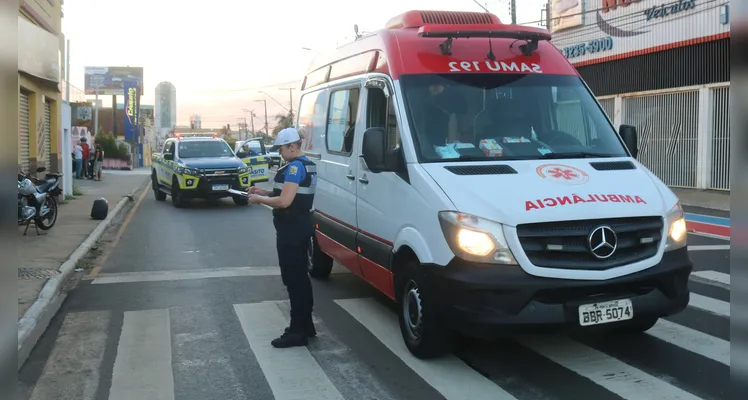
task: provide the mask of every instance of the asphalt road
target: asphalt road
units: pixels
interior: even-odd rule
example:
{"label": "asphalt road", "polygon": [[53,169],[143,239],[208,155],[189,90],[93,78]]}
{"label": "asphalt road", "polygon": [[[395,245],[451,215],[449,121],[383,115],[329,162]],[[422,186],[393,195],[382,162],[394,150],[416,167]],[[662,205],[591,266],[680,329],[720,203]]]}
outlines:
{"label": "asphalt road", "polygon": [[[541,400],[562,399],[726,399],[729,385],[729,251],[694,246],[692,254],[699,276],[694,273],[692,305],[682,313],[659,323],[646,334],[635,337],[605,337],[526,336],[494,342],[463,341],[455,354],[436,361],[422,362],[410,356],[400,338],[396,316],[389,302],[354,276],[339,268],[328,282],[314,281],[316,322],[319,335],[307,348],[275,350],[267,343],[287,325],[288,305],[277,267],[274,233],[269,210],[261,206],[237,207],[228,199],[215,206],[199,202],[186,209],[176,209],[168,202],[156,202],[149,191],[95,279],[83,280],[71,294],[19,373],[19,398],[49,400],[125,399],[129,400],[334,399],[356,400],[513,399]],[[729,242],[690,234],[691,246],[725,245]]]}

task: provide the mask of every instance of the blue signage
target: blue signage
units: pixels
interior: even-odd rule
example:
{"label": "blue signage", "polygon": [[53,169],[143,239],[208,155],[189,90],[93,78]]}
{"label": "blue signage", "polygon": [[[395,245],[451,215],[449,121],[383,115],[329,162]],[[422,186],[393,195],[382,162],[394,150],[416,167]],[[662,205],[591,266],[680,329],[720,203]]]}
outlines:
{"label": "blue signage", "polygon": [[612,50],[614,43],[612,37],[601,38],[571,46],[566,47],[561,50],[565,57],[569,59],[582,56],[588,54],[592,54],[604,51]]}
{"label": "blue signage", "polygon": [[140,96],[138,84],[138,81],[134,80],[125,80],[124,85],[124,104],[125,108],[124,113],[124,137],[125,141],[134,142],[139,142],[139,116]]}

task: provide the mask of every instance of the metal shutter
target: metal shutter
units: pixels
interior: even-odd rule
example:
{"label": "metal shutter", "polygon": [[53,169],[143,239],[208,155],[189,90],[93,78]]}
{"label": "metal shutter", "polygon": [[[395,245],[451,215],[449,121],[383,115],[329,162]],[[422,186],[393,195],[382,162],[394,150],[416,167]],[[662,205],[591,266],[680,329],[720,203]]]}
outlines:
{"label": "metal shutter", "polygon": [[29,173],[30,139],[30,119],[29,96],[24,93],[19,93],[19,159],[21,170],[25,173]]}
{"label": "metal shutter", "polygon": [[44,162],[44,166],[47,168],[47,172],[52,172],[51,157],[51,102],[45,102],[44,107],[45,120],[44,129],[44,154],[43,158]]}

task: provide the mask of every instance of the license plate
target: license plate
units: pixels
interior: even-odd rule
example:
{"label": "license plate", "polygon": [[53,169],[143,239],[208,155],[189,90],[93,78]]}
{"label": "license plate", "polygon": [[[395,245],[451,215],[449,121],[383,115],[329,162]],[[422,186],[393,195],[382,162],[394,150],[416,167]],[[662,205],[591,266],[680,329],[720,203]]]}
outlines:
{"label": "license plate", "polygon": [[211,188],[215,191],[224,191],[229,189],[229,185],[227,184],[214,184]]}
{"label": "license plate", "polygon": [[613,322],[628,320],[633,319],[633,311],[632,302],[626,299],[597,303],[583,305],[579,307],[579,322],[581,326],[586,326],[603,324]]}

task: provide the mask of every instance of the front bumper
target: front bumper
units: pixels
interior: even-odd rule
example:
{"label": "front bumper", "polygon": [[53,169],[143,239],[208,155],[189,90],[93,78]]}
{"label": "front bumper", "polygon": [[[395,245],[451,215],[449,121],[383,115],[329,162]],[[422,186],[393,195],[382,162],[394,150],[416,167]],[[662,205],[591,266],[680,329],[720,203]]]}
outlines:
{"label": "front bumper", "polygon": [[[186,176],[182,177],[180,184],[181,188],[181,193],[184,197],[191,198],[220,198],[233,196],[226,190],[230,189],[243,190],[250,186],[251,183],[249,171],[247,173],[239,175],[232,175],[221,177],[198,177]],[[227,185],[229,189],[223,190],[214,190],[214,185]]]}
{"label": "front bumper", "polygon": [[[686,248],[665,253],[659,264],[640,272],[603,281],[586,281],[536,277],[528,274],[518,266],[477,265],[454,259],[447,267],[425,266],[424,273],[429,292],[438,294],[433,297],[442,321],[451,328],[470,336],[491,337],[506,333],[569,330],[583,330],[605,329],[624,325],[647,317],[662,317],[680,312],[686,307],[689,301],[688,279],[693,267]],[[583,327],[579,324],[578,309],[580,305],[617,299],[628,299],[632,301],[634,320]]]}

